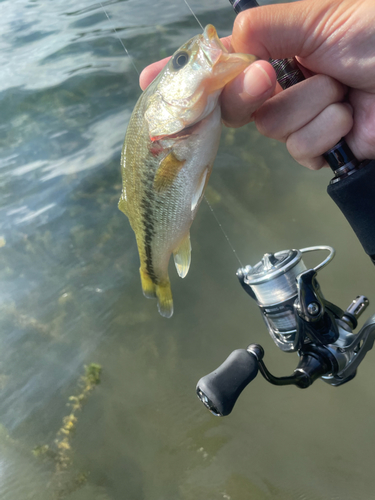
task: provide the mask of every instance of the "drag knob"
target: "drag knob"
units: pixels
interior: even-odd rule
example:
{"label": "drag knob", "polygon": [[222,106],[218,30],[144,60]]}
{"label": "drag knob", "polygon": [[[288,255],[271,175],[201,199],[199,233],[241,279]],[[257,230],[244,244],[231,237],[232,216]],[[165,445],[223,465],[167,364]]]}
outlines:
{"label": "drag knob", "polygon": [[264,353],[262,347],[256,344],[252,344],[246,349],[239,349],[232,352],[222,365],[212,372],[199,380],[196,390],[199,398],[212,413],[217,416],[225,416],[230,414],[239,396],[243,390],[256,376],[258,372],[258,361],[262,358]]}

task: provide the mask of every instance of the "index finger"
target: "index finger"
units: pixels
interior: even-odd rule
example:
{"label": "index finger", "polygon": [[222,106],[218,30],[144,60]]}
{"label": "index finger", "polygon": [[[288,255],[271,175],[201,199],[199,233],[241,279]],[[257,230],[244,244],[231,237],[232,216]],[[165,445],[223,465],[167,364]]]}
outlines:
{"label": "index finger", "polygon": [[139,80],[140,86],[142,90],[145,90],[147,87],[161,71],[167,63],[171,57],[170,56],[151,64],[145,68],[143,70],[140,75]]}

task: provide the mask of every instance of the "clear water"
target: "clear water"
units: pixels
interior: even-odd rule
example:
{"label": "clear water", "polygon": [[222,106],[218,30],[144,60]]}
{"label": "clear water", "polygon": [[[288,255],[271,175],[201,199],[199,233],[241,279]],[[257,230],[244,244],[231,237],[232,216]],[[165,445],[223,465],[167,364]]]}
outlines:
{"label": "clear water", "polygon": [[[103,2],[111,20],[107,19],[100,5],[89,0],[44,2],[32,0],[0,1],[0,169],[0,391],[0,499],[5,500],[51,499],[141,500],[266,500],[367,500],[374,497],[374,366],[371,352],[350,384],[334,389],[319,381],[307,391],[273,387],[258,377],[240,398],[232,415],[222,420],[209,415],[194,394],[197,380],[221,363],[232,350],[259,341],[265,348],[268,365],[277,376],[291,373],[297,362],[296,356],[280,353],[268,336],[256,306],[240,287],[234,274],[239,264],[207,205],[203,203],[192,229],[193,261],[188,277],[183,281],[170,269],[176,314],[169,321],[158,315],[155,302],[146,300],[141,293],[135,239],[127,220],[116,208],[120,192],[120,152],[129,116],[140,93],[137,75],[112,28],[116,28],[139,69],[169,54],[200,29],[182,0]],[[329,243],[337,249],[336,260],[319,274],[324,296],[344,308],[360,292],[375,300],[374,270],[341,214],[325,193],[329,172],[309,172],[294,163],[281,144],[261,137],[252,125],[237,131],[225,129],[207,196],[243,264],[256,264],[265,252]],[[69,466],[62,472],[57,465],[55,438],[72,408],[67,406],[70,396],[83,392],[79,380],[90,362],[103,366],[101,382],[77,411],[74,436],[69,438]],[[190,1],[202,24],[213,23],[222,35],[230,34],[234,16],[225,0]],[[33,453],[34,448],[48,445],[50,453]],[[318,263],[320,254],[308,261]]]}

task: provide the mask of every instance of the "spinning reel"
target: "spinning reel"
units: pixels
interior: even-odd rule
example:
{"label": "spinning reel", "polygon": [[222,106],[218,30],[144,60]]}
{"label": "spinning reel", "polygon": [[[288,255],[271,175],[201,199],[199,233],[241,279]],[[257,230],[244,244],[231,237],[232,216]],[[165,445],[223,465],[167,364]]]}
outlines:
{"label": "spinning reel", "polygon": [[[245,349],[235,350],[218,369],[200,379],[197,385],[197,395],[209,410],[216,416],[225,416],[229,414],[242,391],[256,376],[259,370],[266,380],[275,385],[295,385],[301,388],[307,388],[318,378],[333,386],[339,386],[353,379],[359,366],[366,354],[373,346],[375,338],[375,315],[371,316],[358,333],[353,333],[357,326],[357,320],[370,303],[365,296],[357,296],[345,311],[324,298],[317,280],[317,272],[332,260],[335,253],[334,249],[328,246],[316,246],[297,250],[286,250],[272,254],[265,254],[262,260],[253,267],[247,266],[237,271],[237,276],[243,288],[258,304],[270,334],[276,345],[284,352],[297,352],[300,360],[292,375],[284,377],[276,377],[269,372],[263,361],[264,351],[259,344],[251,344]],[[327,249],[329,256],[313,269],[307,269],[302,259],[303,253]]]}

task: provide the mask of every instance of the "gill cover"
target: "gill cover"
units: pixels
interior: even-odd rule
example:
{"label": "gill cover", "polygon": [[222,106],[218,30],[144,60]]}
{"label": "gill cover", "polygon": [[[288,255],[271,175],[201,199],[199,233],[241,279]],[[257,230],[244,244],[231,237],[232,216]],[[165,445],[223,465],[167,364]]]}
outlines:
{"label": "gill cover", "polygon": [[213,25],[207,25],[203,34],[197,35],[184,44],[177,50],[155,81],[149,87],[152,92],[149,97],[149,103],[145,113],[145,117],[148,124],[150,139],[155,140],[175,134],[205,118],[216,107],[219,96],[225,85],[243,71],[256,58],[252,55],[229,53],[218,37],[216,30]]}

